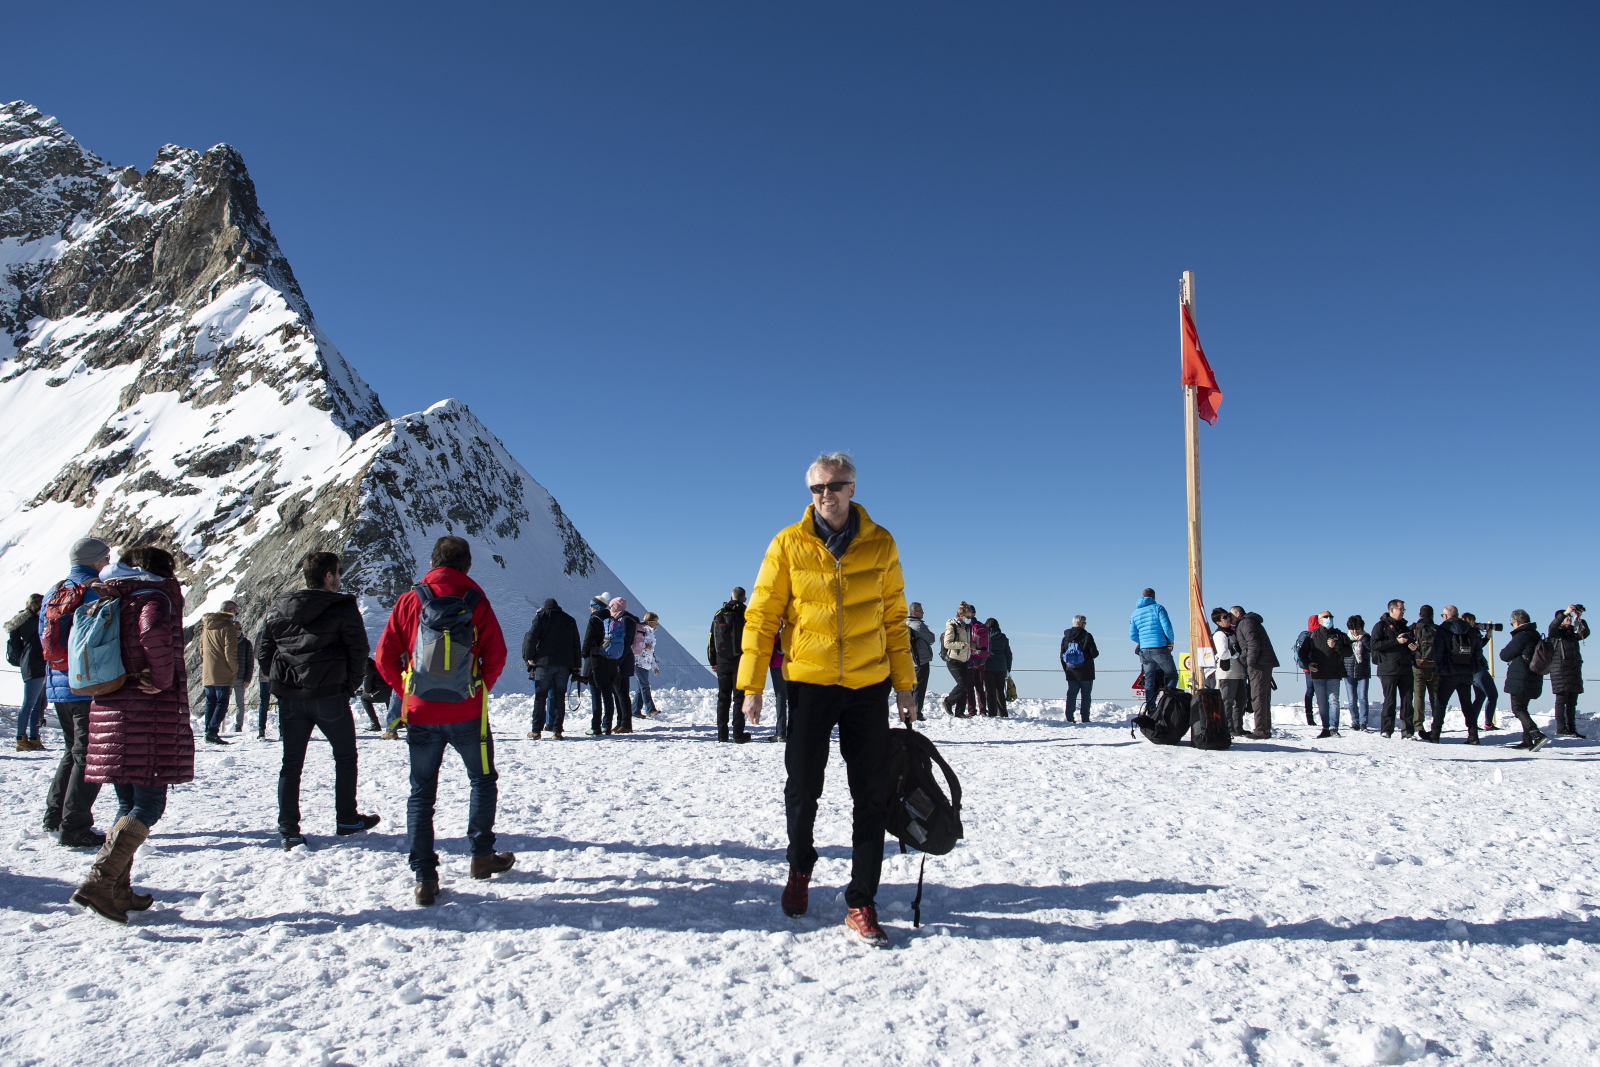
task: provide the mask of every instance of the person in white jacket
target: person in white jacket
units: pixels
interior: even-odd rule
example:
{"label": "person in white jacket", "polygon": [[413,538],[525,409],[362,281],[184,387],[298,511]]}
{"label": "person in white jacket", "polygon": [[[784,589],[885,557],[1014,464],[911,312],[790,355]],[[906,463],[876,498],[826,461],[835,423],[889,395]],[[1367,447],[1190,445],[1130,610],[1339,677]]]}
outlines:
{"label": "person in white jacket", "polygon": [[635,656],[635,674],[638,685],[638,692],[634,706],[644,708],[647,717],[655,717],[660,713],[653,701],[650,680],[652,674],[659,675],[660,671],[656,657],[656,632],[659,622],[658,614],[647,611],[640,621],[639,629],[643,632],[643,649]]}
{"label": "person in white jacket", "polygon": [[1213,683],[1220,690],[1231,736],[1244,736],[1243,717],[1249,706],[1248,673],[1235,637],[1234,618],[1226,609],[1218,608],[1212,611],[1212,620],[1216,627],[1212,637],[1216,663],[1212,676]]}

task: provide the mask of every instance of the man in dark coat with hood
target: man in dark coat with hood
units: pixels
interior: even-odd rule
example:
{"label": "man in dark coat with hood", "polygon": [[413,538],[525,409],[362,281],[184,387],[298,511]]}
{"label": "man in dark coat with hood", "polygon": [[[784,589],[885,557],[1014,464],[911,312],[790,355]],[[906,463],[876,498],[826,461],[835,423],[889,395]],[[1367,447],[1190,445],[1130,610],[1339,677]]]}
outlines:
{"label": "man in dark coat with hood", "polygon": [[523,640],[522,654],[536,688],[529,738],[539,739],[547,723],[555,739],[562,739],[568,680],[578,674],[581,664],[580,637],[574,618],[561,609],[554,598],[546,598]]}
{"label": "man in dark coat with hood", "polygon": [[259,667],[278,701],[283,753],[278,785],[280,841],[286,850],[306,842],[300,830],[300,778],[312,729],[319,727],[330,744],[335,764],[336,831],[340,836],[360,833],[379,823],[379,816],[359,813],[356,801],[357,779],[356,731],[349,702],[364,676],[370,645],[355,597],[341,592],[341,563],[337,553],[313,551],[302,560],[301,573],[307,587],[280,595],[262,626],[256,644]]}
{"label": "man in dark coat with hood", "polygon": [[1439,696],[1427,740],[1438,744],[1442,727],[1444,709],[1452,695],[1456,697],[1468,730],[1465,744],[1476,745],[1480,743],[1472,690],[1472,680],[1482,649],[1482,641],[1477,628],[1459,617],[1458,609],[1453,605],[1447,605],[1441,610],[1442,618],[1436,628],[1433,644],[1433,656]]}
{"label": "man in dark coat with hood", "polygon": [[1280,665],[1260,615],[1236,605],[1230,610],[1237,621],[1235,633],[1248,674],[1251,704],[1254,712],[1254,730],[1248,736],[1254,739],[1263,739],[1271,737],[1271,695],[1273,687],[1271,671]]}

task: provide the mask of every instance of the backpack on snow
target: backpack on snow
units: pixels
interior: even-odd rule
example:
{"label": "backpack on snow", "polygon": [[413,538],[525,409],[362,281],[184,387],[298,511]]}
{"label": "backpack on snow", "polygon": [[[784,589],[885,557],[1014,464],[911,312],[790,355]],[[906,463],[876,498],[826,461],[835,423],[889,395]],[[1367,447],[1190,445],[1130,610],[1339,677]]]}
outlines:
{"label": "backpack on snow", "polygon": [[[891,795],[886,829],[900,841],[902,854],[910,847],[924,853],[916,895],[912,903],[914,926],[920,927],[920,908],[927,855],[947,855],[964,836],[960,815],[962,793],[959,779],[930,740],[908,726],[889,731],[890,744],[887,762]],[[934,771],[936,764],[951,790],[947,798]]]}
{"label": "backpack on snow", "polygon": [[1231,747],[1231,738],[1220,691],[1216,689],[1202,688],[1195,693],[1191,702],[1191,727],[1189,736],[1191,747],[1208,750],[1224,750]]}
{"label": "backpack on snow", "polygon": [[45,621],[40,636],[44,658],[51,669],[63,672],[67,670],[69,653],[68,642],[75,611],[84,601],[88,586],[69,579],[58,583],[41,611]]}
{"label": "backpack on snow", "polygon": [[1061,656],[1062,663],[1067,666],[1081,666],[1085,661],[1084,652],[1077,641],[1070,641]]}
{"label": "backpack on snow", "polygon": [[437,596],[426,583],[418,583],[412,587],[419,600],[419,616],[412,649],[406,692],[422,700],[446,703],[456,703],[476,697],[480,684],[478,661],[474,654],[477,633],[472,621],[473,610],[483,596],[478,589],[469,589],[464,596]]}
{"label": "backpack on snow", "polygon": [[102,595],[90,604],[80,604],[73,613],[73,622],[69,642],[67,671],[69,687],[75,695],[98,696],[120,690],[128,677],[121,653],[120,640],[121,632],[120,615],[123,599],[149,593],[162,596],[171,612],[171,601],[161,589],[135,589],[124,597]]}
{"label": "backpack on snow", "polygon": [[1526,658],[1528,669],[1537,675],[1548,675],[1553,668],[1554,650],[1552,643],[1547,638],[1537,638],[1536,643]]}
{"label": "backpack on snow", "polygon": [[1470,665],[1475,661],[1477,651],[1472,647],[1471,630],[1464,634],[1451,631],[1449,645],[1449,657],[1452,664],[1460,666]]}
{"label": "backpack on snow", "polygon": [[1133,724],[1146,739],[1157,745],[1178,745],[1191,730],[1193,723],[1191,696],[1187,691],[1170,687],[1160,690],[1153,714],[1142,713],[1132,720]]}
{"label": "backpack on snow", "polygon": [[719,664],[728,663],[737,663],[742,653],[742,631],[744,623],[743,612],[732,610],[725,606],[714,615],[712,626],[713,645]]}

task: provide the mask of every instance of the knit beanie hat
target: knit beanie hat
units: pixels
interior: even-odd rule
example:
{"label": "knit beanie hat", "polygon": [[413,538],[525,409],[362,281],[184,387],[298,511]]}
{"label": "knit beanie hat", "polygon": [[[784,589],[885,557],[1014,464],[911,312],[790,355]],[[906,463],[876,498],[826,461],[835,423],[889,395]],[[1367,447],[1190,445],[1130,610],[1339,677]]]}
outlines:
{"label": "knit beanie hat", "polygon": [[627,607],[627,602],[623,597],[618,597],[611,600],[608,605],[608,609],[611,616],[615,618],[621,618]]}
{"label": "knit beanie hat", "polygon": [[110,556],[109,546],[102,540],[91,537],[84,537],[74,543],[69,554],[71,564],[91,566]]}

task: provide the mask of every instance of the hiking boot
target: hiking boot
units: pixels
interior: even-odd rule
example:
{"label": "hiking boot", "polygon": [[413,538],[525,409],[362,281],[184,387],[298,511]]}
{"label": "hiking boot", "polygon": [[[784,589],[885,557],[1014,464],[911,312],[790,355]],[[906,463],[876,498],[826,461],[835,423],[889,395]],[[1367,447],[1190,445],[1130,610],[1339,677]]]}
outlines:
{"label": "hiking boot", "polygon": [[785,914],[791,918],[804,915],[808,908],[808,890],[811,873],[799,871],[791,868],[788,875],[788,880],[780,899],[780,905]]}
{"label": "hiking boot", "polygon": [[1317,739],[1324,739],[1333,736],[1332,730],[1325,728],[1317,735]]}
{"label": "hiking boot", "polygon": [[1464,741],[1463,743],[1469,745],[1480,745],[1479,735],[1475,732],[1470,734]]}
{"label": "hiking boot", "polygon": [[420,906],[432,906],[439,891],[439,884],[437,879],[420,880],[415,883],[413,894],[415,903]]}
{"label": "hiking boot", "polygon": [[743,744],[748,743],[751,739],[751,735],[746,733],[744,734],[735,735],[733,738],[734,743],[739,744]]}
{"label": "hiking boot", "polygon": [[62,846],[71,848],[90,847],[102,847],[106,839],[106,835],[97,832],[91,827],[61,832],[58,840]]}
{"label": "hiking boot", "polygon": [[213,733],[207,733],[204,738],[205,743],[216,745],[227,745],[230,743],[219,736],[221,735]]}
{"label": "hiking boot", "polygon": [[15,741],[15,751],[22,752],[32,751],[33,749],[27,737],[17,737]]}
{"label": "hiking boot", "polygon": [[386,730],[380,735],[380,739],[385,740],[394,740],[398,739],[398,732],[395,728]]}
{"label": "hiking boot", "polygon": [[542,739],[542,732],[538,730],[530,730],[526,735],[528,739],[537,740]]}
{"label": "hiking boot", "polygon": [[1529,747],[1532,752],[1537,752],[1550,744],[1552,739],[1542,733],[1537,733],[1533,739]]}
{"label": "hiking boot", "polygon": [[515,861],[514,854],[506,852],[473,855],[471,865],[471,877],[475,879],[489,879],[492,874],[508,872],[513,866]]}
{"label": "hiking boot", "polygon": [[373,814],[357,814],[358,822],[347,825],[342,823],[337,825],[337,836],[348,836],[364,832],[381,822],[380,816]]}
{"label": "hiking boot", "polygon": [[148,836],[149,828],[138,820],[126,815],[114,825],[85,879],[72,894],[70,901],[114,923],[127,924],[126,906],[121,887],[123,879],[131,865],[134,854]]}
{"label": "hiking boot", "polygon": [[304,835],[299,833],[280,833],[280,838],[281,846],[284,851],[290,851],[298,846],[302,846],[306,844],[306,839]]}
{"label": "hiking boot", "polygon": [[553,732],[552,739],[557,740],[562,740],[564,735],[560,730]]}
{"label": "hiking boot", "polygon": [[852,908],[848,910],[845,926],[847,933],[855,939],[872,947],[885,948],[890,944],[887,935],[878,923],[875,905],[868,905],[861,908]]}

